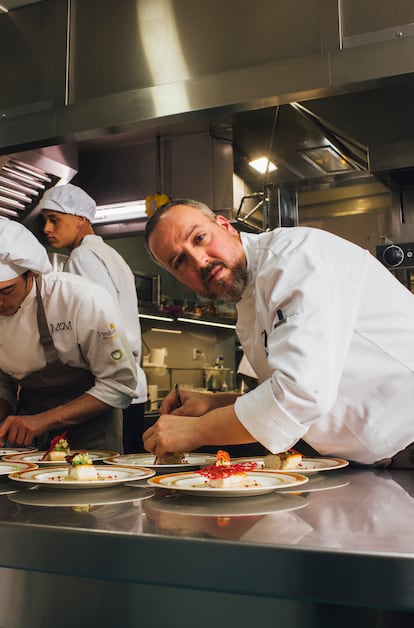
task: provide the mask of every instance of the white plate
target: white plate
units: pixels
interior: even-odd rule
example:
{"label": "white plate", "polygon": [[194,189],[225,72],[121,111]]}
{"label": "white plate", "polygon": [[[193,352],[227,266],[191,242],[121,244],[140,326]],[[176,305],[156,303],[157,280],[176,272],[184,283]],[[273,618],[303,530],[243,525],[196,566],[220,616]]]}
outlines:
{"label": "white plate", "polygon": [[62,492],[44,490],[43,487],[36,486],[30,491],[21,491],[8,498],[14,502],[23,505],[45,507],[73,507],[86,508],[92,506],[110,505],[138,501],[149,498],[154,496],[154,490],[147,487],[138,489],[127,486],[120,486],[105,488],[98,491],[85,489],[81,491],[71,490],[66,490]]}
{"label": "white plate", "polygon": [[169,469],[175,471],[183,469],[187,469],[198,468],[202,466],[206,466],[214,463],[216,459],[215,455],[204,453],[189,453],[185,454],[185,459],[188,461],[184,463],[168,464],[155,464],[155,455],[143,453],[141,454],[137,453],[133,454],[116,455],[103,461],[108,464],[114,464],[134,466],[142,466],[159,470],[165,473]]}
{"label": "white plate", "polygon": [[[68,464],[65,460],[61,461],[56,461],[42,460],[42,459],[46,452],[44,451],[36,451],[34,452],[22,453],[3,456],[3,460],[10,462],[18,461],[21,462],[30,462],[42,467],[68,466]],[[104,460],[107,458],[117,455],[118,452],[97,450],[82,450],[82,451],[86,451],[86,452],[93,463]],[[71,450],[71,455],[75,454],[81,450]]]}
{"label": "white plate", "polygon": [[212,497],[236,497],[266,494],[283,487],[296,486],[302,485],[309,481],[308,477],[295,473],[267,473],[264,471],[247,471],[248,478],[255,481],[257,485],[248,487],[232,488],[212,488],[205,485],[205,477],[196,472],[177,473],[153,477],[146,482],[155,487],[178,491],[184,491],[193,495]]}
{"label": "white plate", "polygon": [[36,469],[37,465],[33,464],[16,462],[12,462],[0,461],[0,476],[7,476],[12,473],[16,471],[25,470]]}
{"label": "white plate", "polygon": [[155,471],[145,468],[118,466],[102,466],[96,466],[98,474],[98,480],[86,481],[81,481],[71,480],[68,478],[69,468],[64,466],[46,469],[40,469],[24,471],[20,471],[10,474],[9,478],[16,481],[47,486],[51,488],[68,489],[79,489],[102,488],[119,485],[134,480],[141,480],[149,478],[155,474]]}
{"label": "white plate", "polygon": [[303,496],[288,495],[284,496],[278,491],[270,494],[256,496],[253,500],[251,497],[240,497],[229,500],[211,498],[207,500],[193,496],[182,494],[172,495],[165,498],[156,497],[146,505],[146,509],[164,513],[170,513],[176,515],[212,517],[233,517],[271,514],[277,512],[291,511],[303,508],[308,504],[308,499]]}
{"label": "white plate", "polygon": [[[299,465],[293,469],[285,470],[288,471],[299,472],[307,475],[323,471],[327,471],[336,470],[348,466],[349,462],[347,460],[340,458],[326,457],[304,457]],[[272,469],[266,469],[264,466],[263,457],[254,457],[250,458],[233,458],[231,462],[244,463],[256,462],[258,470],[262,469],[268,472],[272,472]]]}
{"label": "white plate", "polygon": [[2,457],[8,455],[16,454],[20,453],[37,451],[37,449],[35,448],[29,448],[9,447],[1,447],[0,450],[0,457]]}

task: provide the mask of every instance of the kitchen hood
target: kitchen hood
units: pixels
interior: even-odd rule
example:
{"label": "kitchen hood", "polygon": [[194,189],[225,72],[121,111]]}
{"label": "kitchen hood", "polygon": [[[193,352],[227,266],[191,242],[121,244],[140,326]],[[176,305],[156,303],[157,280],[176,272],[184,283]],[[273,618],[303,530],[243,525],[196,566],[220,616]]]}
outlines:
{"label": "kitchen hood", "polygon": [[0,216],[15,219],[24,222],[35,215],[40,201],[45,191],[58,183],[68,183],[77,172],[77,148],[68,144],[15,153],[0,157]]}

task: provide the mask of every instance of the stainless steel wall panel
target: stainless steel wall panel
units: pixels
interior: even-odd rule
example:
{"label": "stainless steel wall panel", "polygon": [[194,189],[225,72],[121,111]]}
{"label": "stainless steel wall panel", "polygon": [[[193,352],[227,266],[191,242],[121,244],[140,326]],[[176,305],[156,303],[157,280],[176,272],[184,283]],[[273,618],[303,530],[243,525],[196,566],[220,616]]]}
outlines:
{"label": "stainless steel wall panel", "polygon": [[71,39],[70,103],[77,102],[109,94],[186,81],[191,78],[220,73],[279,60],[320,53],[319,0],[291,0],[288,4],[283,0],[189,0],[125,0],[115,3],[110,0],[74,0]]}

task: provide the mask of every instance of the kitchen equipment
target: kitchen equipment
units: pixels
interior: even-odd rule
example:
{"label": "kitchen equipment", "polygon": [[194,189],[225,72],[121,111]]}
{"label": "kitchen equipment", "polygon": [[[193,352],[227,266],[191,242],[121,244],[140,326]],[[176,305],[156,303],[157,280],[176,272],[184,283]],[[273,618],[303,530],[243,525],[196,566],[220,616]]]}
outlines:
{"label": "kitchen equipment", "polygon": [[150,350],[149,364],[153,366],[157,366],[161,367],[165,366],[165,361],[168,354],[167,348],[166,347],[163,347],[159,348],[154,348]]}
{"label": "kitchen equipment", "polygon": [[148,392],[149,408],[150,411],[157,411],[158,409],[158,386],[153,384],[149,384],[147,388],[148,388]]}

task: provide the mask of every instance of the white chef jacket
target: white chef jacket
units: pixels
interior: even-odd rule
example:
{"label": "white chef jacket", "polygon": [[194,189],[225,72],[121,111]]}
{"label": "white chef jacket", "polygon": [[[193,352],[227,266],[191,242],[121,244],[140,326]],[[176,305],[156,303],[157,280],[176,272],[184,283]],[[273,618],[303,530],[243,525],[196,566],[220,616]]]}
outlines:
{"label": "white chef jacket", "polygon": [[[135,395],[136,379],[135,360],[119,321],[119,315],[108,292],[100,286],[95,285],[85,278],[67,273],[51,272],[42,276],[41,295],[50,332],[59,357],[67,365],[86,369],[95,376],[94,385],[86,392],[112,407],[127,408]],[[12,385],[5,374],[20,380],[30,373],[40,370],[46,365],[46,356],[40,341],[37,319],[36,287],[33,283],[33,287],[14,316],[0,316],[0,398],[7,400],[15,412],[16,404],[16,387]]]}
{"label": "white chef jacket", "polygon": [[147,384],[145,371],[140,367],[142,346],[137,297],[133,273],[123,257],[112,247],[105,243],[101,236],[93,235],[87,235],[83,239],[81,244],[72,251],[64,267],[65,271],[86,277],[92,281],[105,287],[110,293],[115,302],[119,307],[126,334],[136,360],[137,372],[137,396],[132,403],[145,403],[147,399]]}
{"label": "white chef jacket", "polygon": [[241,233],[241,237],[247,259],[248,284],[237,307],[238,314],[237,333],[246,355],[262,384],[236,401],[235,410],[240,421],[255,438],[273,452],[285,451],[302,438],[321,453],[335,455],[368,464],[393,455],[414,441],[414,296],[378,261],[367,251],[343,239],[321,230],[303,227],[278,229],[258,235]]}

